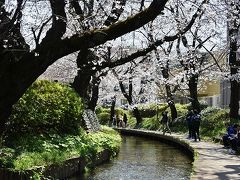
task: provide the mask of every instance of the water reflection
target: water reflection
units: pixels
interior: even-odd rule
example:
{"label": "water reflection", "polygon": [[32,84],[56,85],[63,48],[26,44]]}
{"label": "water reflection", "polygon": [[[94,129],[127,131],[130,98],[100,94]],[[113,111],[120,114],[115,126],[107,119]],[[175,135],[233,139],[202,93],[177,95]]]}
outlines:
{"label": "water reflection", "polygon": [[100,166],[95,169],[91,172],[87,174],[83,177],[75,177],[70,179],[73,180],[113,180],[171,180],[190,179],[190,175],[192,166],[192,160],[188,157],[182,152],[176,148],[159,142],[143,138],[137,137],[127,136],[123,136],[123,142],[118,157],[109,163]]}

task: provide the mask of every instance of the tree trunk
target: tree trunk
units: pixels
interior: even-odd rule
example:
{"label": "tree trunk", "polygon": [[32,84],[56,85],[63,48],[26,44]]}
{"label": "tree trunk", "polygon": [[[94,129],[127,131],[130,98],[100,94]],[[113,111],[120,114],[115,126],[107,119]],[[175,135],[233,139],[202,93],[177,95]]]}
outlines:
{"label": "tree trunk", "polygon": [[[230,103],[229,108],[230,106],[230,118],[238,119],[239,117],[239,95],[240,91],[239,82],[238,82],[235,80],[231,80],[231,88]],[[231,75],[233,75],[237,73],[238,73],[238,69],[236,68],[231,68]]]}
{"label": "tree trunk", "polygon": [[89,92],[88,94],[90,84],[91,76],[92,75],[85,71],[78,71],[78,72],[77,76],[74,79],[74,81],[72,85],[75,90],[78,94],[83,100],[85,104],[86,105],[87,105],[90,99]]}
{"label": "tree trunk", "polygon": [[140,125],[142,121],[142,118],[138,108],[136,107],[134,107],[133,110],[133,114],[136,119],[136,123],[135,128],[139,128]]}
{"label": "tree trunk", "polygon": [[173,100],[168,100],[168,105],[171,111],[172,122],[173,121],[177,118],[177,110],[175,104]]}
{"label": "tree trunk", "polygon": [[[88,106],[88,104],[90,101],[90,86],[91,76],[96,73],[91,68],[91,63],[95,58],[95,56],[93,52],[87,49],[83,49],[85,50],[80,51],[77,58],[77,66],[79,70],[78,69],[77,75],[74,79],[74,81],[72,85],[75,90],[84,101],[85,105]],[[87,106],[86,108],[88,108]]]}
{"label": "tree trunk", "polygon": [[[174,121],[177,117],[177,110],[174,102],[173,99],[172,93],[170,85],[166,84],[165,83],[165,87],[167,96],[167,101],[169,108],[170,106],[172,121]],[[162,71],[163,78],[167,79],[169,78],[168,67],[166,68],[164,67]]]}
{"label": "tree trunk", "polygon": [[[231,79],[230,84],[231,82],[231,88],[230,103],[229,108],[230,106],[230,118],[235,118],[235,119],[239,118],[239,113],[238,115],[239,107],[239,97],[240,89],[239,82],[236,81],[238,80]],[[229,37],[234,36],[234,39],[233,37],[231,42],[230,40],[230,46],[229,61],[231,68],[231,76],[233,76],[237,74],[238,72],[238,65],[236,60],[237,60],[236,56],[237,48],[237,41],[236,37],[237,31],[233,29],[229,31]]]}
{"label": "tree trunk", "polygon": [[95,107],[96,108],[99,95],[99,90],[100,78],[95,76],[96,75],[92,76],[92,81],[91,92],[92,90],[91,94],[91,97],[89,102],[88,103],[88,108],[92,110],[93,111],[95,111]]}
{"label": "tree trunk", "polygon": [[192,75],[190,79],[189,80],[188,84],[190,95],[190,101],[193,109],[197,110],[198,112],[202,111],[200,109],[200,104],[198,100],[197,86],[198,84],[198,75]]}
{"label": "tree trunk", "polygon": [[229,58],[229,64],[231,68],[231,75],[233,79],[231,79],[230,84],[231,82],[231,86],[230,105],[229,103],[230,111],[230,115],[229,113],[230,118],[234,118],[235,119],[239,118],[239,112],[238,114],[239,108],[239,100],[240,86],[238,81],[233,78],[238,72],[239,66],[240,66],[240,62],[238,60],[237,62],[237,57],[236,53],[238,49],[238,39],[239,25],[240,23],[238,22],[239,20],[239,4],[237,4],[237,1],[233,1],[229,4],[230,12],[229,11],[231,18],[229,19],[228,26],[228,31],[229,35],[228,39],[230,47]]}
{"label": "tree trunk", "polygon": [[117,124],[113,124],[116,123],[116,118],[115,121],[114,123],[115,107],[116,101],[116,97],[115,95],[112,99],[111,107],[110,116],[109,126],[113,125],[111,124],[115,125]]}
{"label": "tree trunk", "polygon": [[[119,85],[122,93],[127,100],[129,104],[129,105],[133,105],[132,94],[132,80],[130,77],[129,82],[129,91],[128,95],[122,82],[123,81],[119,81]],[[138,128],[139,127],[141,122],[142,122],[142,118],[139,111],[137,107],[134,107],[133,110],[133,114],[136,119],[136,126],[134,127]]]}

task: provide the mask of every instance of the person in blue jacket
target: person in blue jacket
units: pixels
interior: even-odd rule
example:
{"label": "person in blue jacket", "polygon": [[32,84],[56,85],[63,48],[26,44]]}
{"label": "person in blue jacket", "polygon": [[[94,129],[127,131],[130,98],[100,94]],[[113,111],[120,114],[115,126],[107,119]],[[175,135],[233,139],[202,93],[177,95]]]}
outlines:
{"label": "person in blue jacket", "polygon": [[228,126],[227,131],[227,132],[222,138],[224,147],[229,147],[230,145],[230,140],[236,137],[238,132],[238,124],[233,124],[235,125]]}

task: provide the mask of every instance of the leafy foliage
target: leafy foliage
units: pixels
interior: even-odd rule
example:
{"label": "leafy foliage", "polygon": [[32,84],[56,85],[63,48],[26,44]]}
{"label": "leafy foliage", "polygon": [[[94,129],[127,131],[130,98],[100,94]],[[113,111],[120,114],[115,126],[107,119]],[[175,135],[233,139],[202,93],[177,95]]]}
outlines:
{"label": "leafy foliage", "polygon": [[153,116],[155,117],[148,118],[144,118],[144,121],[142,123],[142,127],[150,130],[155,130],[159,129],[161,125],[160,122],[159,118],[156,117],[158,116]]}
{"label": "leafy foliage", "polygon": [[138,108],[140,113],[143,118],[147,117],[146,118],[154,117],[152,116],[156,115],[157,111],[157,105],[155,104],[151,104],[147,105],[138,105]]}
{"label": "leafy foliage", "polygon": [[101,112],[103,113],[99,113],[97,116],[100,124],[105,125],[107,125],[110,120],[110,114],[107,112]]}
{"label": "leafy foliage", "polygon": [[70,158],[82,156],[89,159],[93,158],[96,154],[104,149],[109,149],[113,156],[118,152],[121,142],[121,138],[119,134],[115,131],[107,127],[103,127],[101,132],[93,133],[86,133],[82,128],[77,135],[66,135],[62,136],[55,134],[48,136],[39,136],[30,134],[26,134],[23,136],[16,137],[14,141],[11,148],[7,147],[1,149],[1,153],[0,160],[1,167],[11,168],[15,170],[24,170],[36,167],[49,165],[55,163],[61,163]]}
{"label": "leafy foliage", "polygon": [[200,131],[203,136],[210,138],[222,136],[226,131],[226,128],[229,123],[230,125],[230,119],[227,110],[214,107],[209,107],[207,108],[201,112],[202,116],[201,128]]}
{"label": "leafy foliage", "polygon": [[83,108],[83,104],[80,98],[69,86],[61,84],[56,82],[45,81],[37,81],[34,83],[32,85],[18,102],[14,105],[12,114],[10,120],[9,131],[18,131],[40,132],[44,131],[49,133],[50,132],[72,133],[77,132],[77,127],[81,126],[81,120]]}

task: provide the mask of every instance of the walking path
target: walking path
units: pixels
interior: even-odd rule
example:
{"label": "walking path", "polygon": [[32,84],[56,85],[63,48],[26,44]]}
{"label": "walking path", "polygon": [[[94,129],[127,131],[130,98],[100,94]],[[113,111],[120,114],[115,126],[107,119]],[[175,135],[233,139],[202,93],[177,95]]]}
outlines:
{"label": "walking path", "polygon": [[[134,129],[122,129],[124,131],[129,133],[133,132],[148,136],[156,136],[165,137],[170,140],[173,138],[187,143],[192,147],[197,154],[197,157],[195,157],[193,171],[194,171],[191,177],[192,180],[240,180],[240,156],[232,155],[229,154],[227,149],[224,149],[222,145],[210,142],[206,142],[202,141],[200,142],[196,142],[186,139],[185,135],[176,134],[168,135],[163,136],[161,132],[157,131],[138,130]],[[121,127],[116,129],[121,131]]]}
{"label": "walking path", "polygon": [[173,136],[189,142],[191,147],[195,148],[194,149],[197,153],[197,157],[195,158],[194,165],[194,171],[192,176],[191,179],[204,180],[212,180],[216,179],[225,180],[240,180],[240,156],[232,155],[228,154],[228,149],[224,149],[222,145],[216,143],[208,142],[200,141],[202,142],[196,142],[188,140],[185,137],[187,136],[177,136],[174,134]]}

